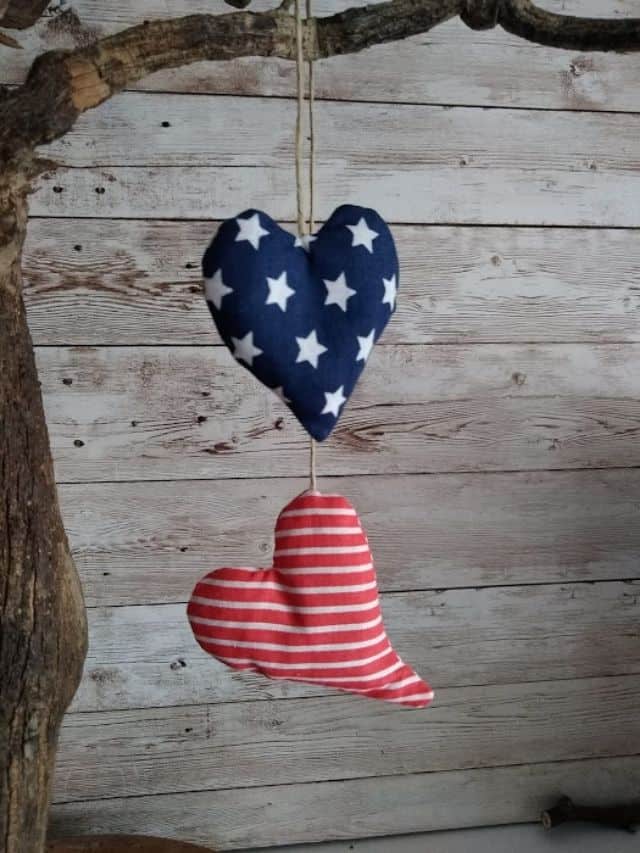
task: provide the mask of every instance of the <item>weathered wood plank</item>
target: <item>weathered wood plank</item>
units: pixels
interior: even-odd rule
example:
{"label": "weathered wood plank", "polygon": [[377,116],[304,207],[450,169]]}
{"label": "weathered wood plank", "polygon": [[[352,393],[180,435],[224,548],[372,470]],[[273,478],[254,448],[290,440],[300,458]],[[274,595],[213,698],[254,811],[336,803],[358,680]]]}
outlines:
{"label": "weathered wood plank", "polygon": [[[334,434],[320,452],[319,471],[327,475],[609,467],[640,466],[640,447],[634,436],[640,428],[640,347],[636,345],[604,346],[578,345],[488,346],[385,346],[375,350],[370,366]],[[64,481],[214,478],[299,475],[308,463],[308,439],[276,396],[263,387],[222,348],[43,348],[37,354],[58,479]]]}
{"label": "weathered wood plank", "polygon": [[[439,690],[449,687],[640,673],[639,582],[619,582],[453,590],[384,594],[381,601],[386,625],[397,651]],[[93,711],[173,705],[327,695],[325,690],[235,673],[214,661],[196,645],[186,618],[184,604],[89,609],[90,649],[82,684],[74,700],[73,711]],[[186,599],[190,586],[183,590]]]}
{"label": "weathered wood plank", "polygon": [[[316,89],[318,97],[356,100],[534,107],[561,109],[614,110],[639,110],[640,100],[637,88],[640,58],[636,55],[581,54],[531,45],[500,30],[476,33],[454,20],[428,33],[396,44],[380,46],[354,56],[338,57],[316,63]],[[0,83],[16,83],[22,81],[31,62],[43,49],[68,48],[148,19],[199,12],[225,13],[230,8],[218,0],[176,0],[168,6],[163,0],[147,0],[133,4],[123,0],[113,0],[107,5],[89,0],[75,0],[73,8],[79,14],[80,24],[72,17],[51,16],[20,37],[24,51],[0,53]],[[292,63],[261,59],[219,63],[199,63],[181,69],[164,71],[141,81],[136,87],[152,91],[198,92],[290,96],[295,92],[295,73]],[[635,0],[547,0],[544,6],[569,14],[613,16],[638,15]],[[346,7],[335,0],[314,0],[314,12],[322,16]],[[250,6],[257,11],[273,5],[267,0],[258,0]],[[350,0],[349,5],[360,5],[361,0]]]}
{"label": "weathered wood plank", "polygon": [[368,778],[290,786],[286,785],[80,802],[54,805],[52,812],[52,833],[56,838],[72,832],[157,832],[161,835],[211,844],[220,850],[374,836],[411,832],[537,821],[540,812],[559,794],[569,794],[575,801],[610,806],[630,798],[640,782],[640,761],[639,757],[545,763],[520,766]]}
{"label": "weathered wood plank", "polygon": [[640,750],[640,675],[568,681],[441,689],[431,709],[415,711],[392,707],[387,703],[361,699],[359,712],[352,696],[326,696],[311,698],[67,715],[63,724],[56,768],[55,799],[63,801],[266,785],[277,779],[280,784],[457,769],[637,754]]}
{"label": "weathered wood plank", "polygon": [[[550,169],[560,175],[568,171],[576,180],[581,172],[597,171],[612,174],[636,171],[639,152],[640,115],[620,113],[585,113],[512,109],[488,110],[463,107],[323,101],[316,106],[315,125],[320,167],[347,168],[351,174],[416,168],[422,171],[447,167],[487,173],[495,169]],[[47,146],[47,155],[69,167],[174,166],[256,168],[287,173],[293,169],[296,102],[279,98],[234,98],[214,96],[132,93],[123,93],[81,116],[71,133]]]}
{"label": "weathered wood plank", "polygon": [[[328,217],[335,207],[348,201],[376,208],[390,222],[449,224],[639,227],[640,223],[640,173],[635,165],[626,171],[614,172],[579,165],[559,172],[542,156],[512,168],[488,168],[466,164],[422,166],[415,162],[399,163],[383,170],[375,159],[358,167],[345,160],[332,162],[320,157],[316,170],[319,220]],[[290,222],[295,216],[294,161],[287,156],[274,168],[234,167],[122,167],[69,169],[42,176],[29,208],[34,216],[193,219],[232,217],[248,207],[267,208],[272,217]],[[492,132],[501,136],[505,131],[498,123]],[[571,145],[569,140],[557,140],[559,146]]]}
{"label": "weathered wood plank", "polygon": [[[383,343],[432,343],[546,341],[640,341],[638,271],[640,267],[640,244],[633,230],[419,227],[395,226],[394,231],[401,263],[401,294],[396,315],[385,334]],[[220,342],[201,294],[200,259],[219,223],[120,220],[34,219],[29,226],[24,262],[28,316],[32,335],[36,344],[208,344]]]}
{"label": "weathered wood plank", "polygon": [[[386,591],[629,578],[637,577],[640,548],[640,470],[511,473],[507,474],[389,476],[376,480],[369,477],[321,478],[322,489],[346,493],[357,507],[372,548],[381,589]],[[306,478],[263,481],[235,479],[219,484],[203,481],[62,485],[59,490],[66,526],[88,606],[182,602],[194,579],[217,565],[268,562],[271,552],[273,527],[277,510],[308,485]]]}
{"label": "weathered wood plank", "polygon": [[[389,221],[486,224],[640,226],[640,201],[638,169],[640,114],[549,112],[323,102],[318,113],[317,215],[325,219],[334,207],[350,198],[377,208]],[[31,206],[34,215],[181,218],[226,218],[247,207],[267,207],[273,217],[294,220],[293,107],[290,101],[215,97],[166,96],[126,93],[82,117],[73,133],[49,147],[48,153],[66,164],[82,167],[43,176]],[[176,124],[162,129],[158,105],[176,111]],[[367,139],[366,151],[362,146],[363,133]],[[610,138],[620,140],[612,149]]]}

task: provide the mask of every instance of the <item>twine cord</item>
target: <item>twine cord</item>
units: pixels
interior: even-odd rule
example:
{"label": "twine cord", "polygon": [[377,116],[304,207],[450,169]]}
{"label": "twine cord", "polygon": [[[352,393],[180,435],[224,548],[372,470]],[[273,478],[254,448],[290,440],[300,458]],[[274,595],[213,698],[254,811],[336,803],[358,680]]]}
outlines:
{"label": "twine cord", "polygon": [[[304,42],[301,0],[295,0],[297,110],[295,136],[295,157],[297,220],[299,237],[304,241],[310,237],[314,228],[314,189],[315,177],[314,172],[315,160],[314,119],[313,111],[314,105],[314,76],[313,61],[310,57],[306,63],[308,88],[306,95],[308,114],[309,137],[308,186],[308,216],[305,216],[305,196],[303,182],[304,152],[304,127],[305,77]],[[310,437],[309,475],[310,489],[315,492],[317,483],[316,472],[316,442]],[[308,20],[311,16],[311,0],[306,0],[306,16]]]}

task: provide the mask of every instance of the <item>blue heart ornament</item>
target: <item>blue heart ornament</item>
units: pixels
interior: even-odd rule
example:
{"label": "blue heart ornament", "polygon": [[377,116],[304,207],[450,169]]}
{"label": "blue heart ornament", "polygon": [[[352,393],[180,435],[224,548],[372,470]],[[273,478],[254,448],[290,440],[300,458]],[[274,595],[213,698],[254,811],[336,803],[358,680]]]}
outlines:
{"label": "blue heart ornament", "polygon": [[223,223],[203,256],[203,271],[206,300],[220,335],[236,359],[260,381],[280,396],[312,437],[321,442],[332,432],[378,338],[395,310],[399,271],[394,241],[386,223],[375,210],[346,204],[335,210],[327,221],[313,237],[295,237],[263,212],[251,209]]}

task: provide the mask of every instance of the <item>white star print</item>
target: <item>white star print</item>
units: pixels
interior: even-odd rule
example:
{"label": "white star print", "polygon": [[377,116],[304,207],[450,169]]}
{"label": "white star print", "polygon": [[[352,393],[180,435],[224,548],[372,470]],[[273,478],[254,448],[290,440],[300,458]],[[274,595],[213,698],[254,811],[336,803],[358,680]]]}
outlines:
{"label": "white star print", "polygon": [[321,413],[322,414],[333,414],[337,419],[341,407],[346,401],[347,398],[343,395],[344,386],[340,386],[335,392],[324,392],[325,396],[325,405]]}
{"label": "white star print", "polygon": [[336,280],[323,280],[327,290],[327,295],[324,304],[326,305],[337,304],[345,313],[347,309],[347,301],[357,292],[348,287],[344,273],[341,273]]}
{"label": "white star print", "polygon": [[373,241],[379,234],[368,227],[368,226],[363,216],[355,226],[349,225],[345,226],[352,232],[353,236],[352,247],[363,246],[371,253],[373,253]]}
{"label": "white star print", "polygon": [[225,285],[222,278],[222,271],[220,269],[215,272],[213,276],[208,278],[204,278],[205,293],[207,301],[212,302],[217,309],[220,310],[222,301],[225,296],[233,291],[233,289]]}
{"label": "white star print", "polygon": [[252,366],[254,358],[262,354],[262,350],[254,346],[253,337],[253,332],[251,330],[241,339],[230,337],[234,347],[233,356],[239,361],[244,361],[247,365]]}
{"label": "white star print", "polygon": [[383,296],[382,304],[389,304],[392,310],[394,309],[396,300],[397,288],[396,275],[394,274],[388,279],[384,278],[382,279],[385,291],[384,298]]}
{"label": "white star print", "polygon": [[266,301],[266,305],[273,304],[277,304],[283,312],[286,312],[287,306],[287,300],[295,293],[294,289],[290,288],[287,281],[287,274],[284,270],[279,277],[275,278],[266,277],[267,282],[269,289],[269,294]]}
{"label": "white star print", "polygon": [[285,397],[283,385],[272,389],[272,390],[281,401],[286,404],[290,404],[291,401]]}
{"label": "white star print", "polygon": [[317,238],[315,235],[309,234],[307,235],[300,235],[296,236],[294,243],[294,247],[298,248],[302,248],[308,252],[310,247],[310,243],[316,240]]}
{"label": "white star print", "polygon": [[261,238],[270,233],[260,225],[259,214],[255,212],[251,217],[245,218],[237,217],[236,221],[239,227],[239,231],[235,238],[235,242],[247,240],[257,251],[259,248],[259,243]]}
{"label": "white star print", "polygon": [[299,352],[296,359],[296,363],[308,362],[317,369],[319,356],[327,351],[327,348],[318,342],[316,331],[312,330],[306,338],[300,337],[296,337],[296,341],[299,347]]}
{"label": "white star print", "polygon": [[366,361],[370,354],[374,344],[374,340],[375,328],[366,336],[357,336],[357,339],[359,347],[359,351],[356,358],[356,362],[361,360]]}

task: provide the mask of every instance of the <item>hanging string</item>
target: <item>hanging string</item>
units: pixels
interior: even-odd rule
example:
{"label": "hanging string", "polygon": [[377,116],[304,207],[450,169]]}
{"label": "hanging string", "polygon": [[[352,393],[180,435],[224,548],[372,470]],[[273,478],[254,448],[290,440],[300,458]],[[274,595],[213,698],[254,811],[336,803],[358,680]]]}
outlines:
{"label": "hanging string", "polygon": [[[308,93],[308,113],[309,135],[309,233],[312,234],[314,230],[314,206],[315,184],[315,148],[314,125],[314,65],[313,60],[310,56],[307,63]],[[307,20],[311,20],[311,4],[312,0],[306,0],[306,14]]]}
{"label": "hanging string", "polygon": [[[308,216],[305,217],[305,204],[303,184],[304,146],[304,134],[303,119],[305,96],[305,76],[304,43],[301,0],[295,0],[297,109],[295,139],[295,156],[298,236],[303,240],[308,240],[314,229],[315,142],[314,137],[314,78],[313,61],[310,57],[306,62],[308,83],[307,98],[309,134],[308,195]],[[311,491],[316,491],[316,443],[310,436],[309,478]],[[306,18],[311,19],[311,0],[306,0]]]}
{"label": "hanging string", "polygon": [[303,163],[303,119],[304,97],[304,79],[303,40],[302,19],[300,5],[300,0],[295,0],[296,48],[296,74],[297,96],[297,107],[295,137],[295,160],[296,182],[297,217],[298,232],[300,237],[304,236],[306,232],[302,179]]}

